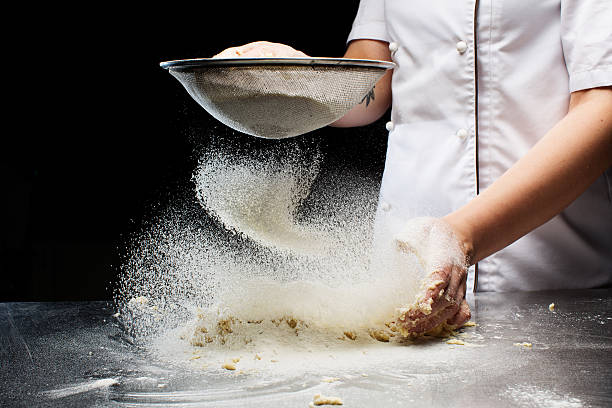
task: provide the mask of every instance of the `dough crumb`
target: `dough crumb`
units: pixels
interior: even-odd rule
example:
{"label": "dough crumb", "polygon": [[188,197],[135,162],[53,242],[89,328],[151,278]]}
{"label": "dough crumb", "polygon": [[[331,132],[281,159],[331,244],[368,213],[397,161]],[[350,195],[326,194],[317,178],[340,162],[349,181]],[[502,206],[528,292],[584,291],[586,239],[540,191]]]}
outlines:
{"label": "dough crumb", "polygon": [[473,327],[477,326],[477,323],[476,323],[472,321],[467,321],[469,322],[464,323],[462,327]]}
{"label": "dough crumb", "polygon": [[338,377],[323,377],[325,378],[321,379],[321,382],[331,383],[342,380]]}
{"label": "dough crumb", "polygon": [[551,303],[548,307],[549,311],[553,312],[555,309],[555,303]]}
{"label": "dough crumb", "polygon": [[227,370],[236,370],[236,367],[234,362],[232,362],[228,361],[223,364],[222,367],[223,368]]}
{"label": "dough crumb", "polygon": [[465,345],[465,344],[462,340],[456,339],[451,339],[445,342],[448,344],[461,345]]}
{"label": "dough crumb", "polygon": [[395,322],[388,322],[384,324],[389,328],[389,330],[394,333],[395,333],[399,331]]}
{"label": "dough crumb", "polygon": [[287,318],[286,322],[290,328],[295,329],[297,325],[298,321],[294,318]]}
{"label": "dough crumb", "polygon": [[315,406],[326,405],[343,405],[343,401],[340,398],[336,397],[329,397],[323,396],[320,394],[316,394],[313,398],[313,403]]}
{"label": "dough crumb", "polygon": [[526,342],[519,343],[521,342],[517,343],[514,343],[514,346],[530,348],[532,348],[532,343]]}
{"label": "dough crumb", "polygon": [[381,342],[389,342],[389,338],[390,338],[389,334],[383,330],[370,330],[369,335],[373,338]]}
{"label": "dough crumb", "polygon": [[230,318],[221,320],[218,321],[217,328],[219,334],[222,335],[233,333],[233,328],[232,330],[231,324],[234,323],[234,319],[235,318],[231,317]]}
{"label": "dough crumb", "polygon": [[357,336],[355,332],[353,331],[344,331],[344,335],[349,339],[351,340],[355,340]]}

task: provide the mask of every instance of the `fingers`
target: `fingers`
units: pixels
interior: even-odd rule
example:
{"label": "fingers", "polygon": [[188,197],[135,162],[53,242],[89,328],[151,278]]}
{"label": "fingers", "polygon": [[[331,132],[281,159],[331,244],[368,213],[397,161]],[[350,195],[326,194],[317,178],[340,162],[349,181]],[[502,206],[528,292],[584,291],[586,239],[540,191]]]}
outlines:
{"label": "fingers", "polygon": [[243,57],[272,57],[276,56],[277,52],[276,51],[281,48],[281,44],[276,44],[263,41],[258,41],[243,45],[240,49],[241,55]]}
{"label": "fingers", "polygon": [[402,334],[412,336],[418,336],[426,333],[446,322],[455,315],[459,309],[459,305],[453,304],[435,314],[430,315],[424,318],[411,321],[403,322],[403,329]]}
{"label": "fingers", "polygon": [[425,318],[429,315],[433,315],[453,304],[459,305],[464,298],[467,273],[464,267],[457,265],[451,267],[443,268],[436,271],[431,274],[429,280],[430,283],[421,299],[417,302],[417,307],[413,308],[406,313],[405,320],[416,320]]}
{"label": "fingers", "polygon": [[458,265],[453,265],[450,275],[450,280],[446,292],[449,297],[457,301],[457,303],[461,303],[457,300],[460,286],[465,283],[467,276],[466,268],[462,266]]}
{"label": "fingers", "polygon": [[455,303],[460,305],[463,301],[465,297],[466,291],[466,279],[463,279],[456,292],[456,295],[454,299]]}
{"label": "fingers", "polygon": [[467,303],[464,299],[460,306],[458,311],[452,318],[448,319],[447,324],[453,328],[458,328],[464,325],[471,317],[471,312]]}
{"label": "fingers", "polygon": [[471,312],[467,303],[465,299],[466,287],[466,281],[464,280],[458,289],[458,293],[457,302],[460,306],[456,314],[447,320],[447,324],[450,328],[454,329],[463,326],[471,317]]}
{"label": "fingers", "polygon": [[240,47],[232,47],[226,49],[219,53],[213,56],[212,58],[236,58],[241,56],[241,54]]}
{"label": "fingers", "polygon": [[[431,274],[429,278],[429,284],[426,288],[423,298],[426,302],[430,298],[434,304],[440,302],[442,302],[447,298],[443,296],[446,292],[448,286],[451,279],[451,275],[452,271],[447,268],[435,271]],[[431,308],[433,309],[433,303]]]}
{"label": "fingers", "polygon": [[414,321],[401,322],[403,329],[402,334],[414,337],[426,334],[444,323],[452,330],[463,326],[471,317],[471,312],[465,299],[463,299],[459,305],[455,304],[452,305],[434,315],[429,316],[425,318]]}
{"label": "fingers", "polygon": [[437,319],[439,315],[439,313],[445,310],[454,305],[455,304],[444,297],[441,297],[434,302],[433,300],[430,304],[426,302],[416,306],[418,308],[409,310],[400,320],[408,324],[411,322],[420,322],[428,320]]}
{"label": "fingers", "polygon": [[450,279],[450,274],[449,270],[440,270],[430,274],[429,283],[420,299],[417,302],[416,306],[407,311],[404,316],[404,321],[415,321],[420,319],[424,319],[428,316],[436,315],[440,311],[446,308],[453,303],[444,295]]}
{"label": "fingers", "polygon": [[461,266],[455,265],[432,273],[430,280],[431,284],[426,290],[425,294],[415,307],[405,313],[399,320],[407,334],[414,336],[422,335],[444,323],[457,327],[464,324],[470,317],[469,307],[465,301],[467,270]]}
{"label": "fingers", "polygon": [[307,57],[307,55],[285,44],[275,43],[264,41],[258,41],[235,47],[231,47],[214,56],[213,58],[258,58],[265,57],[269,58],[278,57]]}

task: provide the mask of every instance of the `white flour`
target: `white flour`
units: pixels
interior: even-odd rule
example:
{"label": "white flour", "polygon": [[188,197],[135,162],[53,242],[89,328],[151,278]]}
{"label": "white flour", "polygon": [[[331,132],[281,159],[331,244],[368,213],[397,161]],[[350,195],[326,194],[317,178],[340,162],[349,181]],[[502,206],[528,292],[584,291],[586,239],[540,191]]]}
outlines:
{"label": "white flour", "polygon": [[522,384],[518,385],[508,386],[506,390],[502,393],[502,396],[509,398],[519,407],[545,408],[579,408],[585,406],[582,401],[567,394],[562,394],[530,384]]}
{"label": "white flour", "polygon": [[202,206],[221,221],[225,227],[243,235],[273,250],[286,250],[309,254],[317,254],[325,249],[328,237],[312,225],[305,223],[300,223],[296,220],[299,205],[307,197],[319,167],[318,158],[301,168],[298,163],[290,161],[297,159],[291,157],[282,165],[266,162],[253,161],[233,163],[218,156],[213,159],[209,157],[203,159],[194,176],[197,196]]}
{"label": "white flour", "polygon": [[[124,274],[117,295],[122,318],[133,334],[151,344],[151,335],[167,340],[168,332],[175,339],[180,335],[184,344],[193,343],[194,327],[203,324],[212,335],[216,322],[230,318],[242,322],[222,341],[217,337],[198,346],[200,350],[229,350],[233,347],[249,348],[262,353],[280,349],[279,338],[290,349],[319,346],[379,343],[368,335],[370,329],[387,330],[384,324],[394,318],[397,307],[411,302],[415,296],[417,266],[409,256],[398,254],[394,262],[386,262],[384,268],[371,260],[372,228],[378,190],[378,181],[345,169],[319,174],[322,157],[317,151],[285,144],[254,156],[226,155],[221,151],[210,151],[203,155],[193,178],[197,200],[214,221],[202,224],[196,211],[178,208],[171,209],[137,239],[124,266]],[[299,333],[278,331],[272,322],[291,317],[303,323]],[[342,334],[345,330],[358,332],[357,340],[350,340]],[[247,321],[262,321],[256,325]]]}
{"label": "white flour", "polygon": [[65,397],[87,392],[94,390],[99,389],[107,388],[118,383],[118,380],[114,378],[106,378],[89,381],[87,381],[61,388],[46,391],[41,394],[53,399],[65,398]]}

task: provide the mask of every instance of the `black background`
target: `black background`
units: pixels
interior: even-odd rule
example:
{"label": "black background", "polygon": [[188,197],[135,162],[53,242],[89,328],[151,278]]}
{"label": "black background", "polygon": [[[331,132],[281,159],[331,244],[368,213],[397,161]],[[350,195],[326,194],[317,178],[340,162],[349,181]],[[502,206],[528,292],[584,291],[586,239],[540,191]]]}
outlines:
{"label": "black background", "polygon": [[[189,188],[190,178],[197,162],[194,145],[203,145],[213,134],[237,143],[253,143],[252,138],[225,128],[198,106],[166,71],[159,67],[160,61],[211,56],[227,47],[262,40],[286,43],[313,56],[341,57],[359,1],[259,2],[203,2],[195,3],[164,3],[160,6],[110,5],[63,9],[54,7],[25,10],[14,18],[24,23],[11,35],[4,61],[5,98],[11,103],[4,113],[1,183],[2,187],[0,269],[0,301],[45,301],[110,299],[112,283],[119,272],[126,237],[140,228],[154,209],[172,200],[179,192]],[[328,165],[364,165],[377,174],[382,171],[386,146],[384,127],[386,117],[361,129],[322,129],[300,137],[322,138]],[[259,146],[275,142],[261,140]]]}

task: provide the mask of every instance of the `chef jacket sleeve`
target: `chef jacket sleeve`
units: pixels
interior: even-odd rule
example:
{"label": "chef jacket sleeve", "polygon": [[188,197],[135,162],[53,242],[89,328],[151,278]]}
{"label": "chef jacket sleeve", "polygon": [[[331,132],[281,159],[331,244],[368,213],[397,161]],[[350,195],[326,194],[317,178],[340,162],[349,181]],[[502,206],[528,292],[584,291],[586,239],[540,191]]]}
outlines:
{"label": "chef jacket sleeve", "polygon": [[361,0],[359,6],[358,11],[348,38],[347,43],[356,39],[370,39],[390,42],[387,32],[385,20],[384,0]]}
{"label": "chef jacket sleeve", "polygon": [[596,87],[612,85],[612,0],[561,0],[561,38],[564,56],[570,79],[570,92]]}

